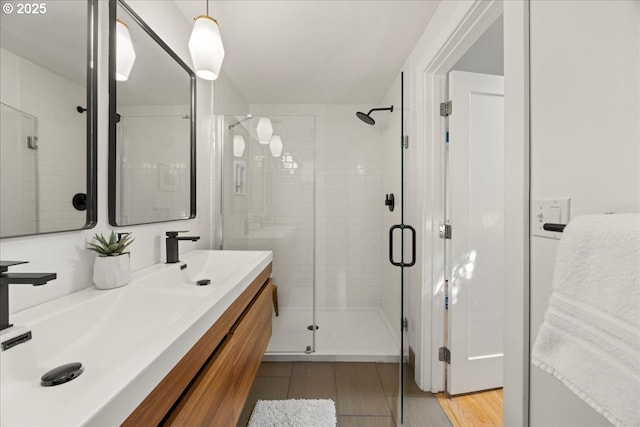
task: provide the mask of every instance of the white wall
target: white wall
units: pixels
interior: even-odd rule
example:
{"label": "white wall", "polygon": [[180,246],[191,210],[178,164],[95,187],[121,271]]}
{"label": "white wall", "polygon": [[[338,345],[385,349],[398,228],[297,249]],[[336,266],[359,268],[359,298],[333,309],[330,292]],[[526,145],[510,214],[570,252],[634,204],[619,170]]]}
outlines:
{"label": "white wall", "polygon": [[213,102],[213,113],[217,115],[241,115],[249,113],[249,103],[239,87],[235,83],[229,75],[225,71],[223,66],[218,79],[213,82],[213,91],[214,95]]}
{"label": "white wall", "polygon": [[[417,264],[408,273],[412,291],[410,315],[416,315],[415,325],[410,321],[410,341],[416,352],[416,381],[421,388],[433,391],[442,391],[444,386],[444,368],[442,363],[437,362],[438,348],[443,345],[444,313],[443,279],[444,271],[444,245],[438,234],[438,225],[444,222],[443,190],[444,186],[443,179],[444,152],[442,148],[444,136],[442,119],[438,117],[438,104],[446,99],[446,88],[443,77],[502,12],[501,2],[490,2],[448,1],[440,3],[436,12],[429,22],[407,61],[405,69],[410,70],[405,81],[407,97],[405,104],[407,112],[406,126],[410,137],[409,149],[407,153],[407,222],[415,226],[417,233]],[[484,16],[483,24],[477,28],[472,28],[472,23]],[[411,336],[412,328],[416,336]]]}
{"label": "white wall", "polygon": [[485,31],[485,32],[453,67],[452,70],[475,72],[485,74],[500,75],[504,75],[504,28],[502,16]]}
{"label": "white wall", "polygon": [[[96,233],[110,230],[107,219],[108,122],[106,111],[108,111],[107,56],[108,43],[108,2],[100,2],[100,10],[98,119],[98,223],[96,229],[0,240],[1,259],[28,260],[29,264],[11,270],[18,271],[58,272],[58,278],[46,285],[38,287],[10,285],[10,312],[15,312],[93,285],[92,276],[93,255],[85,249],[87,241]],[[138,270],[161,261],[165,258],[164,243],[164,232],[172,229],[187,230],[203,238],[198,242],[181,242],[181,252],[185,253],[195,248],[206,248],[210,247],[211,171],[211,88],[209,83],[198,80],[196,109],[198,122],[197,131],[197,217],[192,220],[138,226],[124,227],[121,231],[133,231],[136,239],[131,248],[132,271]],[[135,0],[128,2],[168,44],[189,64],[188,42],[191,26],[172,2],[150,2]]]}
{"label": "white wall", "polygon": [[[640,3],[633,1],[603,2],[532,2],[531,10],[531,198],[571,196],[571,216],[610,212],[640,212]],[[610,425],[607,421],[548,374],[535,367],[531,367],[531,426],[583,426]],[[533,236],[531,242],[531,343],[534,341],[548,303],[557,241]]]}

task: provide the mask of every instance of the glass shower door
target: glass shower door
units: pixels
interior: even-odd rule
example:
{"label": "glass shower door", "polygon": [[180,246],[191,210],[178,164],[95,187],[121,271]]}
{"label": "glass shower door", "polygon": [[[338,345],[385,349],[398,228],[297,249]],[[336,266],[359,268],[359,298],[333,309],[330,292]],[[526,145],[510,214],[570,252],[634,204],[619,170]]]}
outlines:
{"label": "glass shower door", "polygon": [[273,282],[277,287],[277,314],[274,302],[272,338],[267,349],[267,354],[308,353],[315,351],[315,270],[314,221],[315,179],[314,167],[315,121],[314,116],[269,116],[274,135],[279,136],[282,143],[281,151],[275,144],[260,144],[255,130],[260,117],[249,115],[225,116],[223,125],[222,176],[223,249],[262,250],[273,251]]}
{"label": "glass shower door", "polygon": [[405,158],[408,141],[405,137],[404,96],[404,72],[400,76],[399,104],[400,120],[399,133],[394,142],[389,142],[393,145],[396,155],[396,166],[390,165],[391,169],[397,168],[399,163],[399,171],[391,175],[396,180],[393,184],[398,192],[394,199],[394,204],[399,210],[394,219],[400,222],[389,226],[389,261],[396,269],[397,290],[396,303],[399,307],[399,315],[398,324],[400,341],[398,351],[398,398],[392,408],[396,425],[403,425],[405,421],[405,390],[416,388],[413,369],[410,365],[410,351],[408,335],[408,320],[409,296],[406,269],[416,264],[416,233],[413,227],[405,223],[405,208],[406,204],[405,191]]}

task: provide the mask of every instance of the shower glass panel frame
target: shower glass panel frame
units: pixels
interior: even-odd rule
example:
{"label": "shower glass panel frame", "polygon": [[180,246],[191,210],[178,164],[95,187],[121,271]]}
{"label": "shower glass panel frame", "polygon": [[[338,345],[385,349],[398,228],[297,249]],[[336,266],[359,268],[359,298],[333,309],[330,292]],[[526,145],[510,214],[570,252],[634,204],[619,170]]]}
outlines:
{"label": "shower glass panel frame", "polygon": [[15,205],[17,200],[18,205],[12,214],[1,215],[1,230],[11,230],[17,235],[26,235],[41,233],[39,197],[40,192],[38,176],[38,121],[37,117],[2,102],[0,103],[2,130],[2,141],[6,142],[1,145],[1,157],[13,160],[2,167],[2,174],[0,194],[1,203],[6,206]]}
{"label": "shower glass panel frame", "polygon": [[[222,235],[221,248],[225,250],[273,250],[273,282],[277,287],[279,315],[273,317],[273,335],[266,353],[287,354],[308,354],[315,352],[316,312],[315,293],[315,117],[310,115],[282,116],[270,115],[275,134],[281,136],[284,147],[280,156],[274,157],[268,144],[259,144],[256,133],[259,116],[243,115],[224,115],[217,125],[220,140],[221,192]],[[240,155],[242,143],[245,149]]]}

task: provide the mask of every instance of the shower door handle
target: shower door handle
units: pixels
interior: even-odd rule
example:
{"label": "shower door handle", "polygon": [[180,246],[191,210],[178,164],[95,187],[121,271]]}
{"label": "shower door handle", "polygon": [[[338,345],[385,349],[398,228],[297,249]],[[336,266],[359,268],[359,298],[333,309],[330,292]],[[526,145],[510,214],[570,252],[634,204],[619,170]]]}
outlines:
{"label": "shower door handle", "polygon": [[[395,266],[404,267],[410,267],[415,265],[416,259],[416,234],[415,230],[412,226],[403,224],[398,224],[390,227],[389,234],[389,257],[390,263]],[[394,261],[393,250],[393,234],[396,229],[400,229],[402,234],[405,228],[411,231],[412,237],[411,262],[407,263],[404,263],[404,259],[399,262]]]}

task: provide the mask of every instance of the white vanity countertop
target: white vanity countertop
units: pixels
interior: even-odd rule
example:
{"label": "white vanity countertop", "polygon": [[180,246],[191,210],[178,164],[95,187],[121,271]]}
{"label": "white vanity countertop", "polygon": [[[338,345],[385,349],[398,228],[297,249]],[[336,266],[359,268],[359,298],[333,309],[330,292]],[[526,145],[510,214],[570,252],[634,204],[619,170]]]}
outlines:
{"label": "white vanity countertop", "polygon": [[[23,327],[32,331],[33,339],[0,353],[0,426],[65,426],[88,425],[95,426],[120,425],[272,260],[272,253],[267,251],[208,251],[198,250],[182,255],[180,264],[158,264],[134,273],[128,285],[113,290],[100,290],[92,287],[11,315],[10,319],[15,328]],[[72,381],[54,387],[41,387],[40,378],[48,370],[70,362],[82,362],[85,371]],[[195,280],[211,279],[211,286],[195,286]],[[187,269],[179,269],[186,263]]]}

